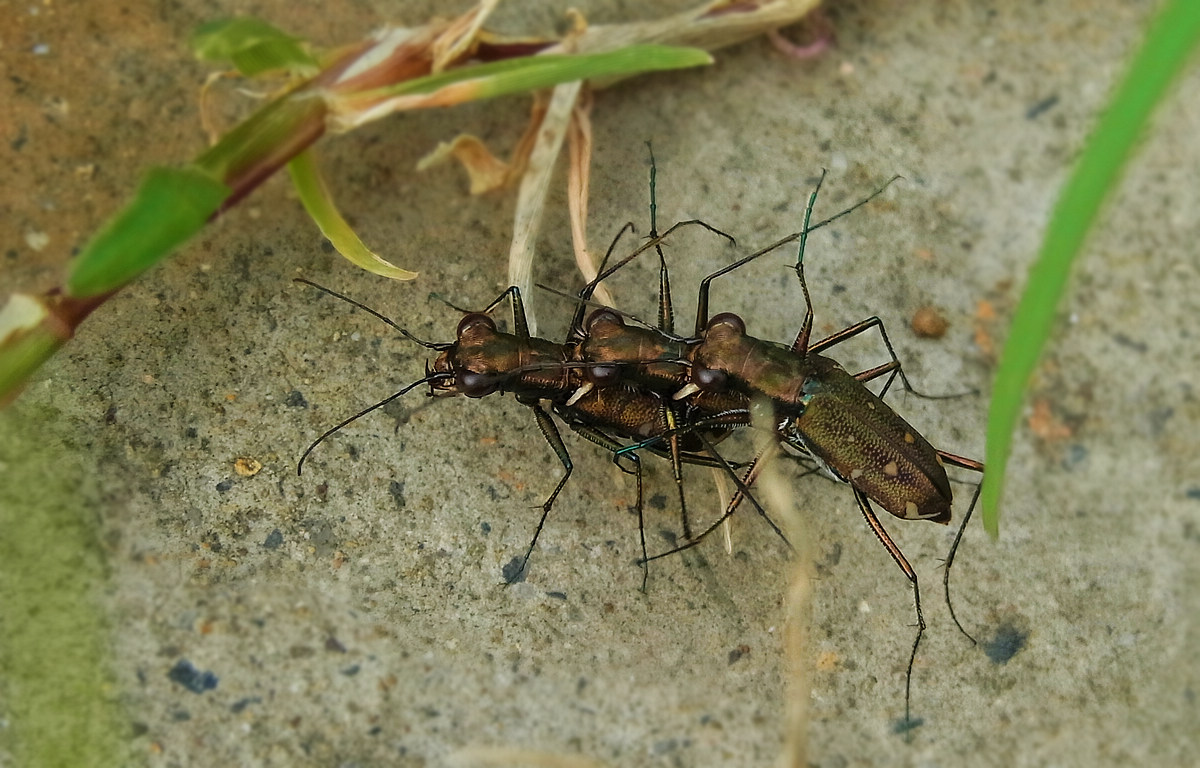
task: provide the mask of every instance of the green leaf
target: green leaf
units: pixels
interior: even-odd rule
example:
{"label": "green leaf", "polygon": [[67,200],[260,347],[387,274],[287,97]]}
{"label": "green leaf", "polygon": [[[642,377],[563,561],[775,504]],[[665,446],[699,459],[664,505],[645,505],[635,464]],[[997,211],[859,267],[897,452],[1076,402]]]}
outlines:
{"label": "green leaf", "polygon": [[72,265],[66,286],[68,295],[82,298],[109,292],[124,286],[198,231],[229,195],[230,189],[208,174],[193,168],[177,169],[153,168],[146,175],[134,199],[98,233]]}
{"label": "green leaf", "polygon": [[367,248],[340,214],[327,190],[314,163],[311,150],[305,150],[293,158],[288,165],[288,170],[305,208],[323,234],[338,251],[343,256],[360,268],[384,277],[400,280],[411,280],[417,277],[418,273],[402,269],[385,260]]}
{"label": "green leaf", "polygon": [[360,97],[378,98],[430,93],[452,85],[474,82],[477,86],[469,97],[473,99],[484,99],[536,90],[575,80],[636,74],[643,72],[688,68],[712,63],[712,57],[702,49],[673,46],[649,45],[634,45],[603,53],[574,55],[564,54],[536,55],[459,68],[371,91],[353,94],[356,99]]}
{"label": "green leaf", "polygon": [[195,30],[190,41],[191,48],[201,60],[231,62],[242,75],[253,76],[267,71],[284,70],[300,75],[311,76],[319,70],[318,61],[307,52],[305,41],[285,33],[264,21],[251,17],[212,21],[202,25]]}
{"label": "green leaf", "polygon": [[1047,230],[1037,262],[1031,267],[1026,288],[1015,314],[996,375],[987,431],[986,473],[981,494],[983,526],[994,537],[998,535],[999,513],[998,506],[1013,433],[1021,410],[1025,388],[1053,326],[1054,318],[1073,260],[1077,256],[1104,200],[1118,184],[1120,171],[1133,150],[1152,111],[1200,41],[1200,4],[1193,0],[1172,0],[1154,21],[1123,82],[1118,87],[1106,113],[1100,119],[1060,197]]}

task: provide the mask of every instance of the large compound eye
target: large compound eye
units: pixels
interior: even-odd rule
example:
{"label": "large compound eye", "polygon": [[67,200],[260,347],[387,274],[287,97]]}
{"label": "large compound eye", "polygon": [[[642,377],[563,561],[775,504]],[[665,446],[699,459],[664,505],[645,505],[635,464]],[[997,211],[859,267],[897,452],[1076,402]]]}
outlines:
{"label": "large compound eye", "polygon": [[726,388],[727,380],[727,376],[725,372],[718,369],[706,368],[698,366],[694,368],[692,375],[692,381],[702,389],[710,391],[720,391]]}
{"label": "large compound eye", "polygon": [[495,392],[499,386],[499,379],[496,375],[479,373],[468,371],[461,371],[457,376],[455,388],[465,396],[471,398],[480,398]]}
{"label": "large compound eye", "polygon": [[620,375],[620,366],[604,364],[597,364],[593,365],[589,365],[586,369],[587,378],[593,383],[598,386],[605,386],[613,383],[619,379]]}
{"label": "large compound eye", "polygon": [[744,335],[746,331],[746,327],[744,321],[737,315],[733,313],[723,312],[712,317],[708,323],[707,329],[712,330],[718,326],[724,325],[732,329],[737,335]]}
{"label": "large compound eye", "polygon": [[612,310],[607,308],[601,308],[596,310],[590,315],[585,323],[585,328],[589,330],[600,324],[605,324],[623,326],[624,324],[623,320],[619,314]]}
{"label": "large compound eye", "polygon": [[492,331],[497,330],[494,321],[486,315],[479,313],[470,313],[465,315],[459,323],[456,335],[460,338],[469,331],[479,326],[483,326]]}

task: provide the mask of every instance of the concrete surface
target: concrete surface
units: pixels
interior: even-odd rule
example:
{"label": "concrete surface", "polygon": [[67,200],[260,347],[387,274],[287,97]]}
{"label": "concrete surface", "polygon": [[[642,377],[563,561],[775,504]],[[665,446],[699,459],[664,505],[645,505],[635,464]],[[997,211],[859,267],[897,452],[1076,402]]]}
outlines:
{"label": "concrete surface", "polygon": [[[323,429],[421,375],[426,354],[368,317],[290,281],[300,274],[360,298],[425,338],[450,340],[458,315],[428,294],[479,307],[503,289],[512,195],[468,198],[458,169],[410,170],[435,143],[467,130],[503,150],[521,133],[528,102],[518,99],[388,120],[321,145],[321,161],[339,203],[366,241],[422,278],[399,286],[356,271],[327,249],[282,180],[274,180],[167,263],[104,306],[3,417],[3,480],[11,519],[46,520],[7,545],[31,558],[5,588],[38,585],[40,552],[77,540],[76,581],[41,584],[47,595],[77,594],[95,613],[93,658],[107,706],[97,730],[133,763],[157,766],[400,766],[484,764],[464,747],[520,748],[593,759],[610,766],[749,766],[773,764],[783,744],[786,679],[781,638],[790,559],[762,521],[745,514],[734,525],[732,557],[714,540],[693,554],[654,563],[647,595],[640,592],[632,484],[592,445],[567,437],[577,469],[543,533],[524,584],[500,588],[501,567],[523,551],[559,469],[528,412],[509,398],[433,402],[415,393],[318,448],[302,479],[293,471],[300,452]],[[897,734],[912,621],[908,586],[858,517],[847,489],[787,470],[818,566],[811,631],[809,761],[813,765],[1187,765],[1199,746],[1200,505],[1196,242],[1200,241],[1200,104],[1194,70],[1162,111],[1076,273],[1030,395],[1030,418],[1018,436],[998,543],[972,524],[955,570],[958,615],[985,643],[974,648],[955,632],[939,594],[939,563],[954,531],[916,522],[889,525],[921,576],[930,626],[914,672],[912,743]],[[941,448],[978,458],[994,360],[1058,189],[1155,3],[924,3],[872,1],[830,4],[837,48],[812,63],[787,60],[761,39],[721,53],[714,68],[631,81],[597,96],[590,238],[600,248],[627,219],[646,229],[646,139],[656,146],[661,220],[703,217],[753,247],[795,230],[815,175],[831,169],[818,212],[836,212],[894,174],[905,176],[877,203],[811,239],[807,264],[822,333],[876,313],[883,318],[915,384],[933,393],[979,388],[984,394],[931,404],[897,394],[894,405]],[[235,12],[254,13],[324,45],[353,40],[385,21],[421,22],[435,3],[352,2],[332,16],[276,0],[15,6],[0,51],[5,104],[0,237],[5,288],[41,289],[58,281],[64,261],[129,194],[144,166],[185,160],[204,146],[196,99],[205,71],[183,47],[196,23]],[[800,300],[784,254],[720,285],[713,307],[744,312],[754,333],[783,340],[799,320]],[[731,256],[710,238],[687,233],[669,250],[682,325],[689,324],[696,280]],[[541,240],[540,282],[574,289],[563,186],[556,185]],[[0,694],[0,763],[19,755],[26,679],[10,668]],[[669,475],[658,465],[648,479],[651,548],[675,525]],[[51,649],[55,631],[34,610],[4,619],[6,638]],[[548,29],[560,15],[551,2],[506,9],[498,27]],[[624,308],[652,316],[651,264],[616,287]],[[951,324],[940,340],[916,338],[907,321],[923,305],[938,307]],[[559,298],[532,296],[547,335],[561,334],[569,312]],[[713,508],[708,471],[688,474],[695,508]],[[623,2],[587,4],[595,22],[621,19]],[[41,697],[80,695],[49,678]],[[263,465],[252,477],[237,471],[247,457]]]}

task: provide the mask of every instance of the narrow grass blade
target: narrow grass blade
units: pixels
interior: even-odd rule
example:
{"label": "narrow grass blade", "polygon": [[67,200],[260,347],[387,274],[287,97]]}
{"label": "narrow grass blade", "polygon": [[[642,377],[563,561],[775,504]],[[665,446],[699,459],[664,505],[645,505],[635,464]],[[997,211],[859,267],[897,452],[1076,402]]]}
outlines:
{"label": "narrow grass blade", "polygon": [[693,67],[712,63],[712,57],[702,49],[659,45],[634,45],[603,53],[582,55],[553,54],[529,56],[454,69],[382,88],[348,94],[334,99],[338,104],[335,108],[344,123],[351,126],[376,119],[397,110],[449,106],[465,102],[533,91],[572,81]]}
{"label": "narrow grass blade", "polygon": [[288,165],[289,173],[306,210],[323,234],[341,255],[360,268],[384,277],[400,280],[411,280],[417,277],[418,273],[399,268],[385,260],[366,247],[338,211],[320,175],[312,156],[311,150],[305,150],[292,159]]}
{"label": "narrow grass blade", "polygon": [[1017,308],[996,376],[987,430],[986,473],[981,496],[983,526],[994,537],[998,535],[1000,495],[1013,434],[1021,409],[1026,385],[1051,330],[1057,308],[1072,263],[1104,201],[1118,182],[1119,172],[1133,150],[1152,111],[1200,41],[1200,4],[1193,0],[1171,0],[1151,25],[1141,48],[1092,135],[1062,193],[1048,227],[1037,262],[1032,266],[1024,293]]}

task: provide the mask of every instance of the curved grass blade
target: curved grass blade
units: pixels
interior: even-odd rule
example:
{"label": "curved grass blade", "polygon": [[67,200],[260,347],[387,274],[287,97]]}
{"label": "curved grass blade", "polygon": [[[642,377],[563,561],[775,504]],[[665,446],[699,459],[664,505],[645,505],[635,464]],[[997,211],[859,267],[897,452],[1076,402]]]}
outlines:
{"label": "curved grass blade", "polygon": [[997,371],[987,429],[986,467],[981,497],[983,526],[994,537],[998,535],[999,513],[998,506],[1012,436],[1022,405],[1026,385],[1052,327],[1054,317],[1071,266],[1104,200],[1118,183],[1119,172],[1133,150],[1152,111],[1200,41],[1200,4],[1192,0],[1172,0],[1152,23],[1142,45],[1106,111],[1100,119],[1060,197],[1047,230],[1037,262],[1031,268],[1026,287],[1016,311]]}
{"label": "curved grass blade", "polygon": [[319,173],[310,150],[305,150],[293,158],[288,165],[288,171],[306,210],[323,234],[341,255],[360,268],[384,277],[400,280],[413,280],[419,273],[397,267],[371,251],[357,236],[337,209]]}

